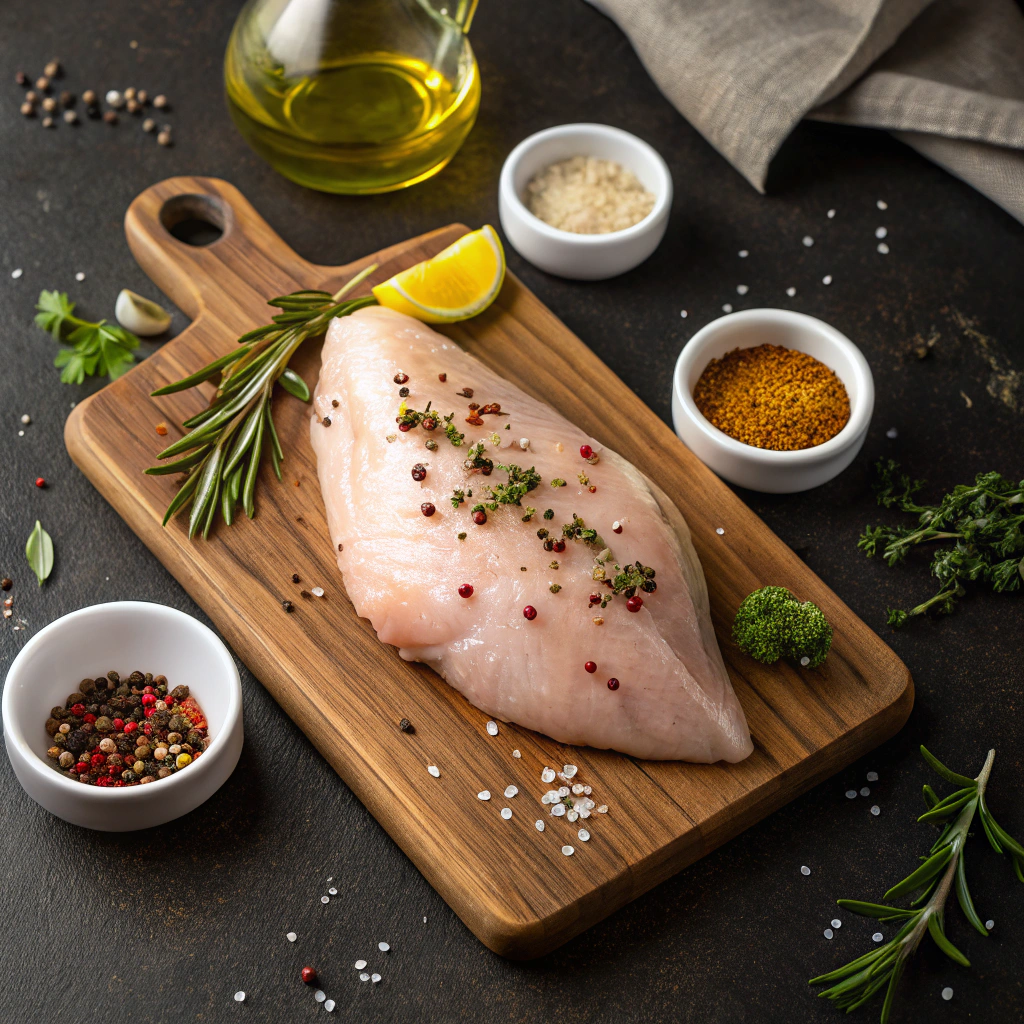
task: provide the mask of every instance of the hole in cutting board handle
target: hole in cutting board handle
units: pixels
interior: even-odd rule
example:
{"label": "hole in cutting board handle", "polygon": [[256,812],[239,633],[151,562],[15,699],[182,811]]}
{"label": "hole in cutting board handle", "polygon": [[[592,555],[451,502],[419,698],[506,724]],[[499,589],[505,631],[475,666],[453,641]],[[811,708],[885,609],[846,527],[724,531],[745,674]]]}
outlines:
{"label": "hole in cutting board handle", "polygon": [[219,240],[228,228],[229,217],[224,205],[215,198],[200,194],[187,194],[173,197],[164,203],[160,211],[160,223],[178,241],[193,247],[206,247]]}

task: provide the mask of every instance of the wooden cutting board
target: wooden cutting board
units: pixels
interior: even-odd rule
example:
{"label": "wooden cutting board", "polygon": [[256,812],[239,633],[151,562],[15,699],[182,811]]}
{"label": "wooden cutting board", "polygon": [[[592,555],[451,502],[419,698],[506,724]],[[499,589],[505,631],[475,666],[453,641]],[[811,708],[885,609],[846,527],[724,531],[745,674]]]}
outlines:
{"label": "wooden cutting board", "polygon": [[[755,742],[754,754],[738,765],[644,762],[610,752],[568,747],[513,725],[502,724],[497,738],[485,732],[486,718],[426,667],[405,663],[352,611],[335,564],[308,435],[308,407],[284,394],[275,400],[275,416],[286,457],[282,483],[264,466],[257,490],[258,517],[215,528],[207,542],[187,540],[184,519],[159,525],[177,479],[142,475],[184,420],[207,400],[195,391],[153,400],[149,393],[229,351],[239,335],[268,319],[266,298],[302,288],[334,289],[371,261],[381,263],[369,285],[438,252],[467,229],[454,224],[342,267],[315,266],[290,251],[232,185],[211,178],[174,178],[148,189],[133,202],[125,218],[129,246],[150,278],[193,320],[190,327],[124,376],[76,407],[66,424],[66,446],[77,465],[210,616],[232,647],[471,930],[494,952],[524,959],[548,952],[883,742],[903,725],[913,704],[913,684],[905,666],[609,369],[510,273],[495,304],[480,317],[442,330],[475,356],[633,462],[668,493],[685,515],[707,577],[715,628]],[[771,582],[819,604],[836,629],[832,652],[820,671],[761,665],[743,656],[729,640],[732,617],[745,594]],[[540,770],[572,763],[609,813],[589,819],[590,842],[577,840],[578,824],[547,817]],[[179,242],[168,229],[193,217],[222,227],[222,237],[203,248]],[[299,353],[297,369],[313,387],[319,367],[319,342],[310,342]],[[325,598],[302,599],[290,576],[297,571],[306,587],[323,585]],[[512,800],[498,799],[509,783],[520,789]],[[402,717],[414,722],[414,734],[398,731]],[[486,804],[475,797],[484,788],[496,796]],[[515,812],[508,822],[498,815],[505,803]],[[165,439],[154,430],[163,421],[172,429]],[[427,774],[427,764],[440,766],[440,779]],[[542,816],[549,824],[542,834],[533,825]]]}

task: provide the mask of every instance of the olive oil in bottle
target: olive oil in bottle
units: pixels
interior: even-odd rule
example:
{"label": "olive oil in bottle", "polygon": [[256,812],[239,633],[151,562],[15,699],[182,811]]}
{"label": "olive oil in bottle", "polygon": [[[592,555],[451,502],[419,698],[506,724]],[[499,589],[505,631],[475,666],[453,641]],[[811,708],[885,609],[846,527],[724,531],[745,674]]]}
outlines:
{"label": "olive oil in bottle", "polygon": [[283,175],[303,185],[323,191],[345,193],[376,193],[404,187],[433,176],[449,162],[473,126],[479,105],[480,86],[477,66],[461,24],[420,0],[392,0],[397,11],[379,0],[254,0],[242,12],[232,34],[224,64],[228,105],[234,122],[253,149]]}

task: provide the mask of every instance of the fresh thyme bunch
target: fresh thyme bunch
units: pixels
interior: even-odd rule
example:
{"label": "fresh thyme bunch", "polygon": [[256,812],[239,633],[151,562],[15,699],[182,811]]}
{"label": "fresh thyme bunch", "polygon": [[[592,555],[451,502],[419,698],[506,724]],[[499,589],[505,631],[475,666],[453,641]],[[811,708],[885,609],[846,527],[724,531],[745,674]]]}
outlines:
{"label": "fresh thyme bunch", "polygon": [[300,400],[309,402],[311,393],[302,378],[287,366],[302,342],[324,333],[331,320],[377,302],[372,296],[347,301],[343,298],[376,268],[375,264],[358,274],[334,295],[318,290],[301,291],[269,300],[268,305],[281,309],[271,323],[247,333],[238,340],[239,347],[190,376],[152,392],[155,397],[186,390],[220,374],[220,382],[213,401],[206,409],[182,423],[191,431],[157,455],[159,459],[177,459],[145,470],[148,475],[188,473],[186,480],[170,504],[163,519],[164,526],[191,499],[189,538],[200,530],[206,538],[219,510],[227,526],[231,524],[239,501],[250,519],[255,515],[255,486],[263,451],[268,448],[278,480],[283,454],[272,417],[271,398],[275,382]]}
{"label": "fresh thyme bunch", "polygon": [[886,901],[918,893],[908,908],[839,899],[839,906],[861,915],[884,921],[902,922],[893,939],[830,973],[809,980],[811,985],[830,984],[819,995],[834,1002],[838,1008],[849,1012],[863,1005],[882,989],[886,991],[881,1013],[881,1024],[889,1020],[896,989],[908,959],[914,954],[926,932],[948,957],[966,968],[971,964],[945,935],[944,908],[951,889],[955,889],[964,916],[983,936],[989,934],[976,911],[966,880],[964,848],[975,813],[979,815],[985,835],[994,850],[1009,857],[1019,881],[1024,882],[1024,848],[998,825],[987,806],[985,795],[996,752],[991,749],[980,773],[975,780],[951,771],[922,746],[921,753],[928,764],[945,780],[958,788],[942,800],[927,783],[922,789],[927,811],[917,820],[943,824],[942,831],[918,868],[884,895]]}
{"label": "fresh thyme bunch", "polygon": [[869,558],[880,554],[890,567],[902,562],[913,548],[924,543],[945,542],[932,556],[931,571],[940,584],[935,596],[909,610],[889,609],[888,624],[898,629],[910,618],[924,614],[930,609],[941,614],[951,614],[958,598],[964,596],[966,582],[988,582],[996,592],[1019,590],[1024,584],[1024,481],[1015,483],[994,472],[978,474],[973,484],[958,485],[935,505],[918,504],[915,497],[925,483],[900,472],[898,462],[880,459],[876,466],[879,476],[875,489],[879,505],[917,515],[917,526],[867,527],[857,545]]}

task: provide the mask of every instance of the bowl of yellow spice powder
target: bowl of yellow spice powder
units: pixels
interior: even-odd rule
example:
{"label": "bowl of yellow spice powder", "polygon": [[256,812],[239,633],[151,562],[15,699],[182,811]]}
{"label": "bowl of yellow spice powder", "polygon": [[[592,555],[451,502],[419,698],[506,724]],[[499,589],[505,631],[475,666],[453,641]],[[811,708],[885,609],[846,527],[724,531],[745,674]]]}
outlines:
{"label": "bowl of yellow spice powder", "polygon": [[673,418],[677,434],[713,471],[734,484],[763,492],[788,493],[810,489],[832,479],[850,464],[862,446],[874,408],[874,387],[870,367],[859,349],[839,331],[814,317],[781,309],[753,309],[723,316],[705,326],[685,346],[674,369]]}

